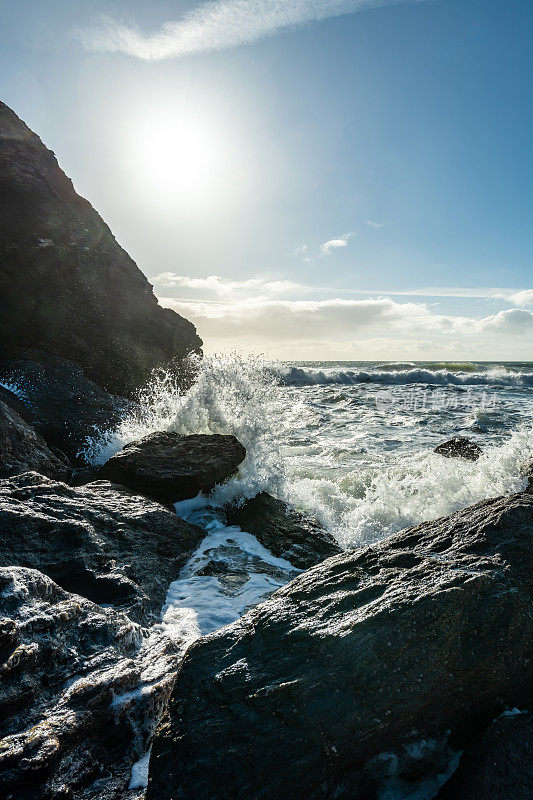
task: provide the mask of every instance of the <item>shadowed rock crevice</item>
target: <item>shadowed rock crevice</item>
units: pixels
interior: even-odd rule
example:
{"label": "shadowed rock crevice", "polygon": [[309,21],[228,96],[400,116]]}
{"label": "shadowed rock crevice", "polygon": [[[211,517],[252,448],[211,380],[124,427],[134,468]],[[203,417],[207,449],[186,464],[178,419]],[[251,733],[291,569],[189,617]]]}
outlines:
{"label": "shadowed rock crevice", "polygon": [[235,524],[255,536],[274,556],[288,560],[297,569],[306,569],[319,563],[329,556],[340,553],[341,549],[332,535],[323,529],[318,522],[299,513],[283,502],[264,492],[240,506],[230,506],[225,509],[227,524]]}

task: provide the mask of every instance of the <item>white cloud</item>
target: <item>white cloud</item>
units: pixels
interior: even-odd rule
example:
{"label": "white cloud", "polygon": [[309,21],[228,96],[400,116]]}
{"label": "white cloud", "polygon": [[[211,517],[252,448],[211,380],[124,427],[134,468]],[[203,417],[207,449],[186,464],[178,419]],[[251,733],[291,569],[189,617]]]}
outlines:
{"label": "white cloud", "polygon": [[347,246],[350,239],[356,235],[353,233],[348,233],[338,237],[330,240],[321,244],[320,247],[320,251],[322,255],[326,255],[330,254],[332,250],[345,247]]}
{"label": "white cloud", "polygon": [[368,226],[373,227],[371,228],[379,229],[385,226],[385,223],[380,223],[375,221],[369,220],[364,223]]}
{"label": "white cloud", "polygon": [[516,309],[501,311],[495,315],[483,319],[479,324],[479,328],[484,331],[515,335],[523,335],[529,331],[533,331],[533,312],[523,309]]}
{"label": "white cloud", "polygon": [[422,303],[398,303],[388,298],[353,300],[336,298],[328,300],[265,300],[228,303],[217,303],[186,301],[169,298],[159,298],[162,304],[191,319],[199,328],[201,336],[215,340],[244,338],[248,341],[278,342],[287,340],[300,341],[351,341],[355,333],[370,330],[418,334],[422,331],[463,332],[472,321],[466,318],[455,318],[434,314]]}
{"label": "white cloud", "polygon": [[224,279],[216,275],[198,278],[180,275],[170,272],[164,272],[152,278],[154,284],[166,288],[182,288],[208,291],[221,296],[229,296],[236,293],[245,292],[275,294],[288,292],[300,288],[299,284],[289,281],[265,281],[259,278],[248,279],[243,281],[232,281]]}
{"label": "white cloud", "polygon": [[507,300],[520,307],[533,305],[533,290],[522,290],[509,295],[506,298]]}
{"label": "white cloud", "polygon": [[407,0],[291,0],[287,3],[280,0],[215,0],[215,2],[205,2],[188,12],[179,21],[169,21],[154,33],[146,35],[134,27],[106,18],[90,29],[76,30],[76,34],[87,50],[118,52],[148,60],[160,60],[215,50],[221,50],[258,41],[285,29],[296,28],[305,24],[370,8]]}
{"label": "white cloud", "polygon": [[[327,300],[288,300],[261,298],[241,300],[199,301],[160,297],[161,304],[174,309],[195,324],[209,350],[240,349],[270,354],[274,357],[299,358],[361,358],[361,353],[373,358],[392,357],[396,351],[414,359],[417,353],[436,358],[446,352],[451,357],[461,352],[464,357],[505,358],[527,358],[531,345],[531,336],[526,335],[533,330],[533,312],[517,309],[511,309],[483,319],[439,314],[422,302],[400,302],[384,297],[361,299],[334,298]],[[503,333],[508,344],[503,349]]]}

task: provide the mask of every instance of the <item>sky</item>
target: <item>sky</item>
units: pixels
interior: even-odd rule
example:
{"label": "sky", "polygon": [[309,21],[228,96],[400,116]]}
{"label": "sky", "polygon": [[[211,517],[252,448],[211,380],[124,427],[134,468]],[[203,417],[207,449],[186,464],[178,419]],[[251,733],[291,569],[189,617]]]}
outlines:
{"label": "sky", "polygon": [[533,150],[533,3],[529,0],[223,0],[212,2],[117,0],[0,0],[0,96],[51,148],[78,191],[92,203],[151,282],[160,301],[195,322],[207,352],[245,350],[287,360],[533,360],[532,220]]}

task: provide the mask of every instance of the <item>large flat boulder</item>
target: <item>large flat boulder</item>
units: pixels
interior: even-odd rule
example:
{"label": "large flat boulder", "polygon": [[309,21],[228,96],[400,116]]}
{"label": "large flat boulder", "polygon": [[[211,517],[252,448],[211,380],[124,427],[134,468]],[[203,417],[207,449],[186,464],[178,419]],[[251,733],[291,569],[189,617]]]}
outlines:
{"label": "large flat boulder", "polygon": [[0,400],[0,479],[33,470],[53,479],[64,481],[68,480],[71,472],[71,467],[66,456],[61,457],[60,453],[51,451],[42,437],[13,410]]}
{"label": "large flat boulder", "polygon": [[14,408],[44,438],[48,445],[62,449],[73,461],[78,458],[86,445],[88,437],[95,437],[117,425],[131,405],[123,398],[111,395],[85,376],[79,365],[69,361],[37,350],[23,352],[22,357],[2,362],[0,370],[5,379],[18,388],[19,396],[16,407],[6,398],[7,404]]}
{"label": "large flat boulder", "polygon": [[21,800],[127,800],[132,764],[142,756],[149,746],[155,724],[168,697],[183,648],[180,642],[172,641],[160,630],[155,629],[149,637],[125,615],[110,608],[103,608],[82,597],[67,592],[38,570],[16,567],[0,568],[0,797]]}
{"label": "large flat boulder", "polygon": [[77,194],[70,180],[60,168],[54,155],[8,106],[0,103],[0,359],[16,356],[21,349],[36,348],[79,363],[88,377],[109,391],[120,394],[129,393],[147,380],[154,368],[183,360],[190,352],[199,352],[202,344],[192,324],[173,311],[160,307],[147,280],[135,263],[117,242],[109,228],[87,200]]}
{"label": "large flat boulder", "polygon": [[127,445],[104,464],[100,472],[102,477],[162,501],[171,503],[196,496],[201,491],[206,493],[235,473],[239,465],[245,458],[246,450],[234,436],[197,434],[187,436],[170,432],[157,432]]}
{"label": "large flat boulder", "polygon": [[227,524],[235,524],[253,535],[275,556],[286,560],[299,569],[306,569],[319,563],[330,556],[341,552],[341,548],[331,534],[324,530],[317,521],[301,514],[284,503],[265,492],[239,506],[235,505],[225,508]]}
{"label": "large flat boulder", "polygon": [[156,735],[151,755],[148,800],[178,798],[287,800],[296,796],[314,800],[373,800],[392,788],[412,791],[430,783],[434,795],[451,770],[454,752],[463,749],[475,731],[497,716],[503,704],[527,708],[532,696],[532,569],[533,496],[523,494],[487,500],[442,519],[416,526],[373,546],[336,555],[304,573],[233,624],[198,641],[189,650],[179,672],[167,713]]}
{"label": "large flat boulder", "polygon": [[76,489],[33,473],[27,473],[10,479],[0,480],[0,566],[17,566],[37,569],[51,578],[65,590],[82,596],[96,603],[112,606],[125,612],[136,622],[149,622],[158,617],[169,583],[177,578],[182,565],[206,534],[204,530],[186,522],[159,504],[102,480]]}

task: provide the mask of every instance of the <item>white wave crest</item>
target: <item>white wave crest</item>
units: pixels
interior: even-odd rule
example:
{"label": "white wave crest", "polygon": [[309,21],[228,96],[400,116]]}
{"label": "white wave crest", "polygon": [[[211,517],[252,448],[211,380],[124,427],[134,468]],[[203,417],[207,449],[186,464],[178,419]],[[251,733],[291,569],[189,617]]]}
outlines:
{"label": "white wave crest", "polygon": [[533,385],[533,372],[514,372],[503,367],[497,367],[483,372],[461,371],[452,371],[446,368],[434,369],[415,367],[404,369],[393,369],[390,364],[381,368],[357,369],[284,367],[278,367],[281,383],[290,386],[305,386],[334,384],[347,385],[354,385],[362,383],[374,383],[392,385],[412,384],[447,385],[467,386],[471,385],[529,387]]}

